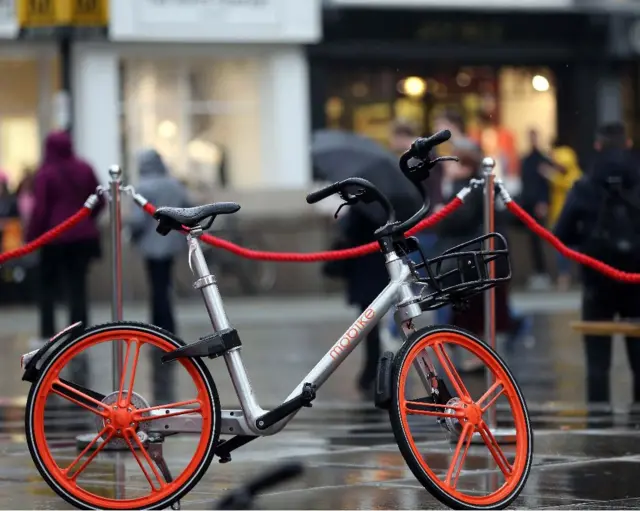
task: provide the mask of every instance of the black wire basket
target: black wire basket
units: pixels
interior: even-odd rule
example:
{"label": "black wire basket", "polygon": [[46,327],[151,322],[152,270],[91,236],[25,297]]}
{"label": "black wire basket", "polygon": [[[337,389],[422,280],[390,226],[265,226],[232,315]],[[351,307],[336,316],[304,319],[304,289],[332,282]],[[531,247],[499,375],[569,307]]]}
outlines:
{"label": "black wire basket", "polygon": [[[411,262],[411,268],[417,282],[423,284],[425,288],[422,293],[419,302],[423,310],[432,310],[451,304],[455,307],[463,308],[471,297],[511,279],[512,274],[507,243],[505,237],[498,233],[489,233],[453,247],[436,257],[427,259],[417,241],[410,244],[420,255],[422,262]],[[490,277],[490,263],[494,263],[494,276]],[[490,239],[493,239],[493,249],[487,249]]]}

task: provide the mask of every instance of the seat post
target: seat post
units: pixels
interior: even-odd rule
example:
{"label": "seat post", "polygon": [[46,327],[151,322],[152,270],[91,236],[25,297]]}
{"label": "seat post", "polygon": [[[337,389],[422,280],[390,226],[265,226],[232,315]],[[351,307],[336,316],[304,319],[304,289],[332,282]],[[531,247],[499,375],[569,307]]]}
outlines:
{"label": "seat post", "polygon": [[231,328],[225,311],[215,276],[211,274],[202,250],[199,239],[203,232],[200,226],[194,228],[187,234],[187,238],[189,249],[189,266],[193,274],[197,278],[192,287],[201,291],[207,311],[215,331],[219,331]]}

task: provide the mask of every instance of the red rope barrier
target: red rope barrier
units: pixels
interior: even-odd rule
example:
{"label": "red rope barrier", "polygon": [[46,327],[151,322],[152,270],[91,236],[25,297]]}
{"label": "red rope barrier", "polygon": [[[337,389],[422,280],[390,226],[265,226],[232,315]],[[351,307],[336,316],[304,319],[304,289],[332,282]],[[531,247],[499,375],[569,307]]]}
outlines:
{"label": "red rope barrier", "polygon": [[[378,242],[372,242],[361,246],[340,250],[327,251],[308,253],[279,252],[261,251],[244,248],[236,244],[208,234],[202,234],[201,240],[210,245],[226,250],[244,258],[268,261],[289,262],[316,262],[354,258],[373,253],[379,250]],[[411,235],[428,228],[432,227],[461,206],[464,202],[457,196],[442,209],[426,218],[408,232],[407,235]],[[148,214],[153,215],[157,208],[147,201],[142,207]]]}
{"label": "red rope barrier", "polygon": [[34,240],[16,249],[0,254],[0,265],[10,260],[22,257],[49,243],[66,231],[72,228],[91,214],[92,208],[85,205],[84,207],[60,224],[54,227]]}
{"label": "red rope barrier", "polygon": [[630,283],[640,283],[640,273],[633,273],[622,271],[582,253],[576,251],[569,248],[565,245],[552,233],[540,225],[536,220],[513,201],[506,202],[507,209],[517,217],[531,230],[536,234],[548,242],[563,255],[579,263],[589,267],[613,279]]}

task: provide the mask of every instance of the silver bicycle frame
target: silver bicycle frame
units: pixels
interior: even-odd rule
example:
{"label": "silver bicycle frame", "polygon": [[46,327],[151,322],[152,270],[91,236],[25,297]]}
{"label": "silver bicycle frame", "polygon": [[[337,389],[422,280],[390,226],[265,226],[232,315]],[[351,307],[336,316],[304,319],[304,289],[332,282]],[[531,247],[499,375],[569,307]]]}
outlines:
{"label": "silver bicycle frame", "polygon": [[[393,253],[386,256],[385,262],[390,278],[389,284],[333,345],[316,365],[291,392],[284,402],[300,394],[305,383],[312,383],[318,390],[393,305],[397,305],[396,320],[403,325],[405,332],[410,327],[412,319],[422,314],[420,307],[415,301],[414,283],[415,279],[406,261]],[[258,403],[241,355],[241,346],[226,352],[223,356],[240,404],[240,410],[222,410],[221,435],[232,435],[269,436],[281,431],[297,412],[290,415],[265,430],[257,429],[256,421],[267,412]],[[189,249],[189,267],[197,279],[192,286],[201,291],[214,331],[230,328],[230,324],[224,309],[215,276],[211,274],[204,257],[199,240],[200,232],[192,231],[187,237]],[[153,430],[164,433],[199,433],[201,429],[201,416],[195,413],[170,416],[180,409],[163,408],[150,412],[159,419],[150,421]]]}

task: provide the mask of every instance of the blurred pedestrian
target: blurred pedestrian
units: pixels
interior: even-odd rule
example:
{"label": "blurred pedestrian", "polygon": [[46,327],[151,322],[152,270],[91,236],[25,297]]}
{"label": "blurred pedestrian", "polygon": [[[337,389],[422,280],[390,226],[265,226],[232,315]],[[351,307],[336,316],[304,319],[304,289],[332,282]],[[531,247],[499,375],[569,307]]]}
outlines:
{"label": "blurred pedestrian", "polygon": [[35,205],[35,195],[34,188],[35,174],[33,170],[27,167],[24,172],[23,177],[16,191],[17,201],[17,205],[23,228],[26,231],[28,225]]}
{"label": "blurred pedestrian", "polygon": [[[151,323],[176,335],[176,327],[171,297],[172,271],[176,255],[185,250],[187,245],[184,236],[176,231],[163,236],[156,232],[157,222],[140,208],[134,208],[128,222],[133,241],[143,256],[150,290]],[[136,190],[155,205],[167,207],[191,207],[191,203],[186,187],[170,174],[160,154],[154,149],[146,149],[138,155],[139,182]],[[161,365],[159,351],[153,358],[153,385],[156,402],[160,404],[172,402],[174,398],[174,374],[172,365]]]}
{"label": "blurred pedestrian", "polygon": [[[463,115],[455,109],[447,109],[435,118],[434,126],[437,131],[448,129],[451,133],[449,148],[440,153],[440,156],[458,152],[464,157],[467,164],[475,165],[479,169],[483,155],[483,150],[478,141],[467,134],[467,127]],[[518,313],[513,306],[509,303],[509,315],[512,319],[506,347],[510,348],[520,339],[526,337],[532,339],[532,318]],[[441,197],[451,200],[455,195],[454,190],[459,189],[460,182],[456,178],[460,171],[459,163],[453,162],[444,162],[442,166],[443,176],[440,181]],[[441,324],[448,323],[451,319],[451,307],[444,307],[437,310],[437,322]],[[474,222],[480,222],[480,229],[482,229],[482,216],[474,218]],[[439,256],[439,250],[433,250],[432,256]],[[436,206],[436,211],[443,206]],[[442,199],[442,203],[448,202]],[[436,233],[441,232],[436,229]]]}
{"label": "blurred pedestrian", "polygon": [[[389,144],[390,148],[398,158],[411,147],[411,145],[420,135],[419,129],[415,124],[408,121],[399,119],[394,122],[391,127],[391,136]],[[442,165],[439,165],[431,171],[430,178],[423,183],[425,194],[433,210],[441,206],[442,200],[441,186],[443,169]],[[390,312],[380,333],[383,342],[388,349],[395,349],[394,343],[400,342],[401,338],[399,329],[395,322],[392,311]],[[431,229],[421,231],[415,235],[425,256],[431,256],[437,237]],[[415,263],[423,262],[419,254],[415,253],[410,256]]]}
{"label": "blurred pedestrian", "polygon": [[[549,208],[549,183],[541,173],[540,168],[543,164],[551,165],[551,160],[541,150],[539,144],[539,134],[534,128],[528,132],[530,147],[530,152],[523,158],[521,166],[522,190],[520,196],[520,202],[523,208],[541,224],[546,225]],[[547,271],[542,242],[539,236],[527,228],[526,230],[531,250],[534,274],[529,277],[529,288],[536,290],[542,290],[551,288],[551,280]]]}
{"label": "blurred pedestrian", "polygon": [[18,217],[18,211],[15,196],[10,192],[9,185],[9,180],[7,174],[0,170],[0,246],[2,246],[3,242],[4,233],[7,222]]}
{"label": "blurred pedestrian", "polygon": [[[595,145],[597,153],[587,173],[576,182],[569,192],[554,229],[557,237],[565,244],[622,270],[640,273],[640,174],[638,162],[631,153],[624,125],[620,123],[610,123],[602,126],[598,131]],[[586,321],[611,321],[617,315],[623,318],[640,318],[640,286],[616,281],[583,265],[582,270],[583,293],[582,300],[582,319]],[[610,401],[610,373],[612,350],[611,336],[584,335],[584,343],[587,366],[587,398],[589,402],[606,403]],[[627,354],[633,375],[633,400],[636,405],[640,404],[640,339],[626,337]]]}
{"label": "blurred pedestrian", "polygon": [[[96,224],[96,217],[104,204],[101,200],[90,216],[40,249],[39,281],[40,342],[46,341],[57,332],[55,322],[55,297],[59,296],[57,284],[65,290],[69,311],[69,323],[81,322],[88,324],[87,276],[91,261],[101,256],[100,232]],[[48,135],[45,142],[44,157],[34,179],[34,204],[27,230],[27,241],[33,240],[64,221],[80,210],[89,196],[97,190],[98,182],[92,167],[86,162],[75,155],[70,135],[62,130]]]}
{"label": "blurred pedestrian", "polygon": [[[556,140],[551,153],[551,164],[543,163],[540,167],[541,174],[550,182],[550,202],[548,214],[548,224],[550,229],[554,228],[564,205],[568,193],[572,186],[582,176],[582,171],[579,165],[576,152],[566,144]],[[571,261],[562,255],[557,253],[557,267],[558,271],[557,286],[560,291],[569,291],[571,284]]]}
{"label": "blurred pedestrian", "polygon": [[[438,237],[437,252],[440,253],[459,244],[466,243],[484,234],[482,221],[484,208],[483,195],[479,193],[472,193],[465,200],[465,205],[442,219],[435,227]],[[446,167],[444,180],[448,183],[448,196],[444,196],[446,201],[452,200],[461,189],[468,185],[471,179],[481,177],[482,153],[477,145],[469,139],[458,139],[453,142],[454,148],[453,154],[461,160]],[[470,298],[469,309],[464,311],[454,310],[451,323],[467,330],[480,337],[484,337],[484,293]],[[509,289],[507,282],[497,286],[495,292],[495,311],[496,331],[510,333],[514,328],[508,304]],[[480,360],[464,360],[460,367],[461,372],[468,372],[485,369]],[[496,213],[496,231],[505,234],[503,215]],[[499,259],[495,264],[495,271],[497,276],[505,275],[505,270]],[[443,272],[448,271],[447,264],[443,263]]]}
{"label": "blurred pedestrian", "polygon": [[[363,313],[389,282],[389,278],[382,253],[378,251],[355,259],[346,260],[343,269],[348,303],[358,307]],[[350,208],[338,221],[341,237],[344,241],[343,248],[358,246],[375,241],[374,232],[381,225],[357,208]],[[381,354],[380,323],[371,329],[365,341],[365,351],[363,365],[357,380],[357,387],[365,399],[369,399],[373,396],[378,362]]]}

